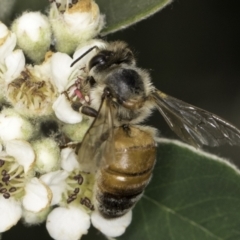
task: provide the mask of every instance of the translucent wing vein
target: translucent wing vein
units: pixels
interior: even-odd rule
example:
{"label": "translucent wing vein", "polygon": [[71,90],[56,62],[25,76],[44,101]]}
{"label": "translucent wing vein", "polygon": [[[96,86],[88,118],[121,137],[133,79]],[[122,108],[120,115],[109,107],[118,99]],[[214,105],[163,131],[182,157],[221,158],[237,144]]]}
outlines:
{"label": "translucent wing vein", "polygon": [[111,101],[108,97],[104,97],[102,102],[97,116],[93,122],[89,129],[85,135],[81,144],[81,146],[78,152],[78,160],[80,164],[82,169],[87,172],[95,172],[99,166],[106,163],[106,159],[109,158],[109,154],[113,154],[114,149],[113,132],[113,128],[111,108]]}
{"label": "translucent wing vein", "polygon": [[218,146],[222,144],[227,143],[233,145],[240,144],[240,130],[226,121],[216,115],[204,110],[167,95],[157,89],[153,94],[154,100],[158,109],[170,127],[177,135],[185,141],[194,146],[199,147],[203,145],[214,146]]}

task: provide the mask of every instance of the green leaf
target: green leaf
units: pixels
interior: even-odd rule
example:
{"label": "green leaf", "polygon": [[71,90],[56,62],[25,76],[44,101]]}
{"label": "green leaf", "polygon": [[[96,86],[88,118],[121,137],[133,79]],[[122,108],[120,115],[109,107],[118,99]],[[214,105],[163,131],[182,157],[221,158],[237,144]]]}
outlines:
{"label": "green leaf", "polygon": [[9,18],[11,14],[11,12],[13,8],[15,1],[16,0],[1,0],[0,16],[0,21],[1,21],[5,23],[10,20],[9,19]]}
{"label": "green leaf", "polygon": [[[171,0],[127,0],[123,1],[119,0],[95,0],[100,7],[100,11],[106,15],[106,20],[107,24],[105,29],[103,30],[102,35],[106,35],[127,27],[142,20],[159,11],[167,5],[173,1]],[[23,0],[21,1],[16,1],[15,8],[15,13],[19,13],[18,14],[27,9],[33,11],[46,9],[48,5],[48,1],[35,0],[29,1]]]}
{"label": "green leaf", "polygon": [[121,1],[123,0],[96,0],[100,8],[101,12],[106,15],[106,19],[107,25],[102,34],[105,35],[125,28],[146,18],[160,10],[172,1],[172,0],[129,0]]}
{"label": "green leaf", "polygon": [[176,141],[162,140],[158,149],[158,159],[154,170],[153,177],[142,198],[137,204],[133,211],[133,220],[131,224],[124,235],[117,239],[126,240],[130,240],[134,239],[143,240],[236,240],[240,238],[240,172],[232,165],[226,161],[213,155],[207,154],[181,143]]}

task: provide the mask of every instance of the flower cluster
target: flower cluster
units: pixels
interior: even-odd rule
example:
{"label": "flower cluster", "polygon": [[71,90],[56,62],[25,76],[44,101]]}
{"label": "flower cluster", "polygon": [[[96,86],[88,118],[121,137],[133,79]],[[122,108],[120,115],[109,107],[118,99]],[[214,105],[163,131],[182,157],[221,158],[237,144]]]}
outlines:
{"label": "flower cluster", "polygon": [[[38,12],[27,12],[14,21],[10,30],[0,21],[0,167],[0,233],[7,231],[21,219],[28,225],[38,224],[46,221],[46,226],[51,237],[58,240],[64,239],[75,240],[80,239],[82,235],[87,233],[91,223],[103,233],[111,237],[120,236],[131,222],[131,212],[120,218],[111,220],[103,218],[94,207],[94,190],[95,177],[93,173],[84,172],[77,159],[75,148],[82,140],[92,120],[72,108],[72,103],[77,100],[80,104],[89,104],[89,90],[82,80],[86,78],[85,66],[94,53],[94,50],[71,67],[72,62],[93,46],[104,48],[105,42],[93,39],[104,26],[104,17],[100,14],[98,6],[93,0],[66,1],[62,0],[51,1],[48,17]],[[49,50],[54,45],[55,52]],[[29,58],[34,64],[28,64]],[[73,53],[73,57],[68,56]]]}

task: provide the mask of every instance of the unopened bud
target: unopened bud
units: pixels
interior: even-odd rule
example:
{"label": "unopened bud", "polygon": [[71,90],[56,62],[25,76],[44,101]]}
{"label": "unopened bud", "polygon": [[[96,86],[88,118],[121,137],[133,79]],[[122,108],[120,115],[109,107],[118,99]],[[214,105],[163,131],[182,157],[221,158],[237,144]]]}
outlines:
{"label": "unopened bud", "polygon": [[17,38],[17,42],[18,46],[22,49],[29,58],[38,63],[42,61],[51,44],[51,28],[47,17],[39,12],[26,12],[21,16],[15,20],[12,26],[12,31],[16,34]]}
{"label": "unopened bud", "polygon": [[63,6],[58,2],[53,2],[50,11],[49,16],[53,31],[54,36],[56,41],[56,49],[61,52],[64,52],[69,54],[73,53],[76,48],[79,44],[88,40],[94,37],[99,34],[104,25],[104,16],[100,14],[99,8],[97,4],[92,0],[77,0],[75,4],[71,3],[67,6]]}

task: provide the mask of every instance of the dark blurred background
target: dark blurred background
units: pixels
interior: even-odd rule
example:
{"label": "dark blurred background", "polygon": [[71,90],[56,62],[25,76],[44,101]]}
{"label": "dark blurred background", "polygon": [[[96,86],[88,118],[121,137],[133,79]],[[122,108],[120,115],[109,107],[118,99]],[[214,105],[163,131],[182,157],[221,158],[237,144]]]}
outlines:
{"label": "dark blurred background", "polygon": [[[152,78],[154,83],[159,89],[168,94],[216,114],[222,117],[240,128],[240,60],[239,56],[240,52],[240,6],[239,1],[195,0],[179,0],[175,1],[160,12],[146,20],[139,23],[123,31],[108,36],[107,40],[114,40],[119,39],[127,41],[136,51],[139,65],[144,68],[150,69]],[[240,151],[239,147],[224,146],[220,148],[205,148],[205,150],[227,158],[234,162],[240,166]],[[159,114],[155,113],[151,119],[150,123],[155,126],[159,126],[162,136],[173,138],[178,138],[172,132]]]}
{"label": "dark blurred background", "polygon": [[[129,43],[137,55],[138,65],[151,71],[151,75],[154,83],[159,89],[168,94],[214,113],[220,116],[234,124],[240,129],[240,42],[240,6],[239,1],[201,0],[176,0],[170,5],[150,18],[122,31],[107,36],[107,40],[123,40]],[[225,157],[240,166],[240,147],[232,147],[226,146],[219,148],[206,148],[207,151]],[[176,138],[157,112],[151,117],[150,124],[160,129],[162,137]],[[50,239],[44,228],[35,227],[21,233],[21,239],[29,240],[36,239]],[[21,226],[17,226],[4,234],[3,240],[9,240],[16,239],[17,234],[21,231]],[[35,1],[28,2],[36,11],[44,0]],[[22,1],[17,1],[16,10],[20,6]],[[36,6],[34,2],[38,2]]]}

